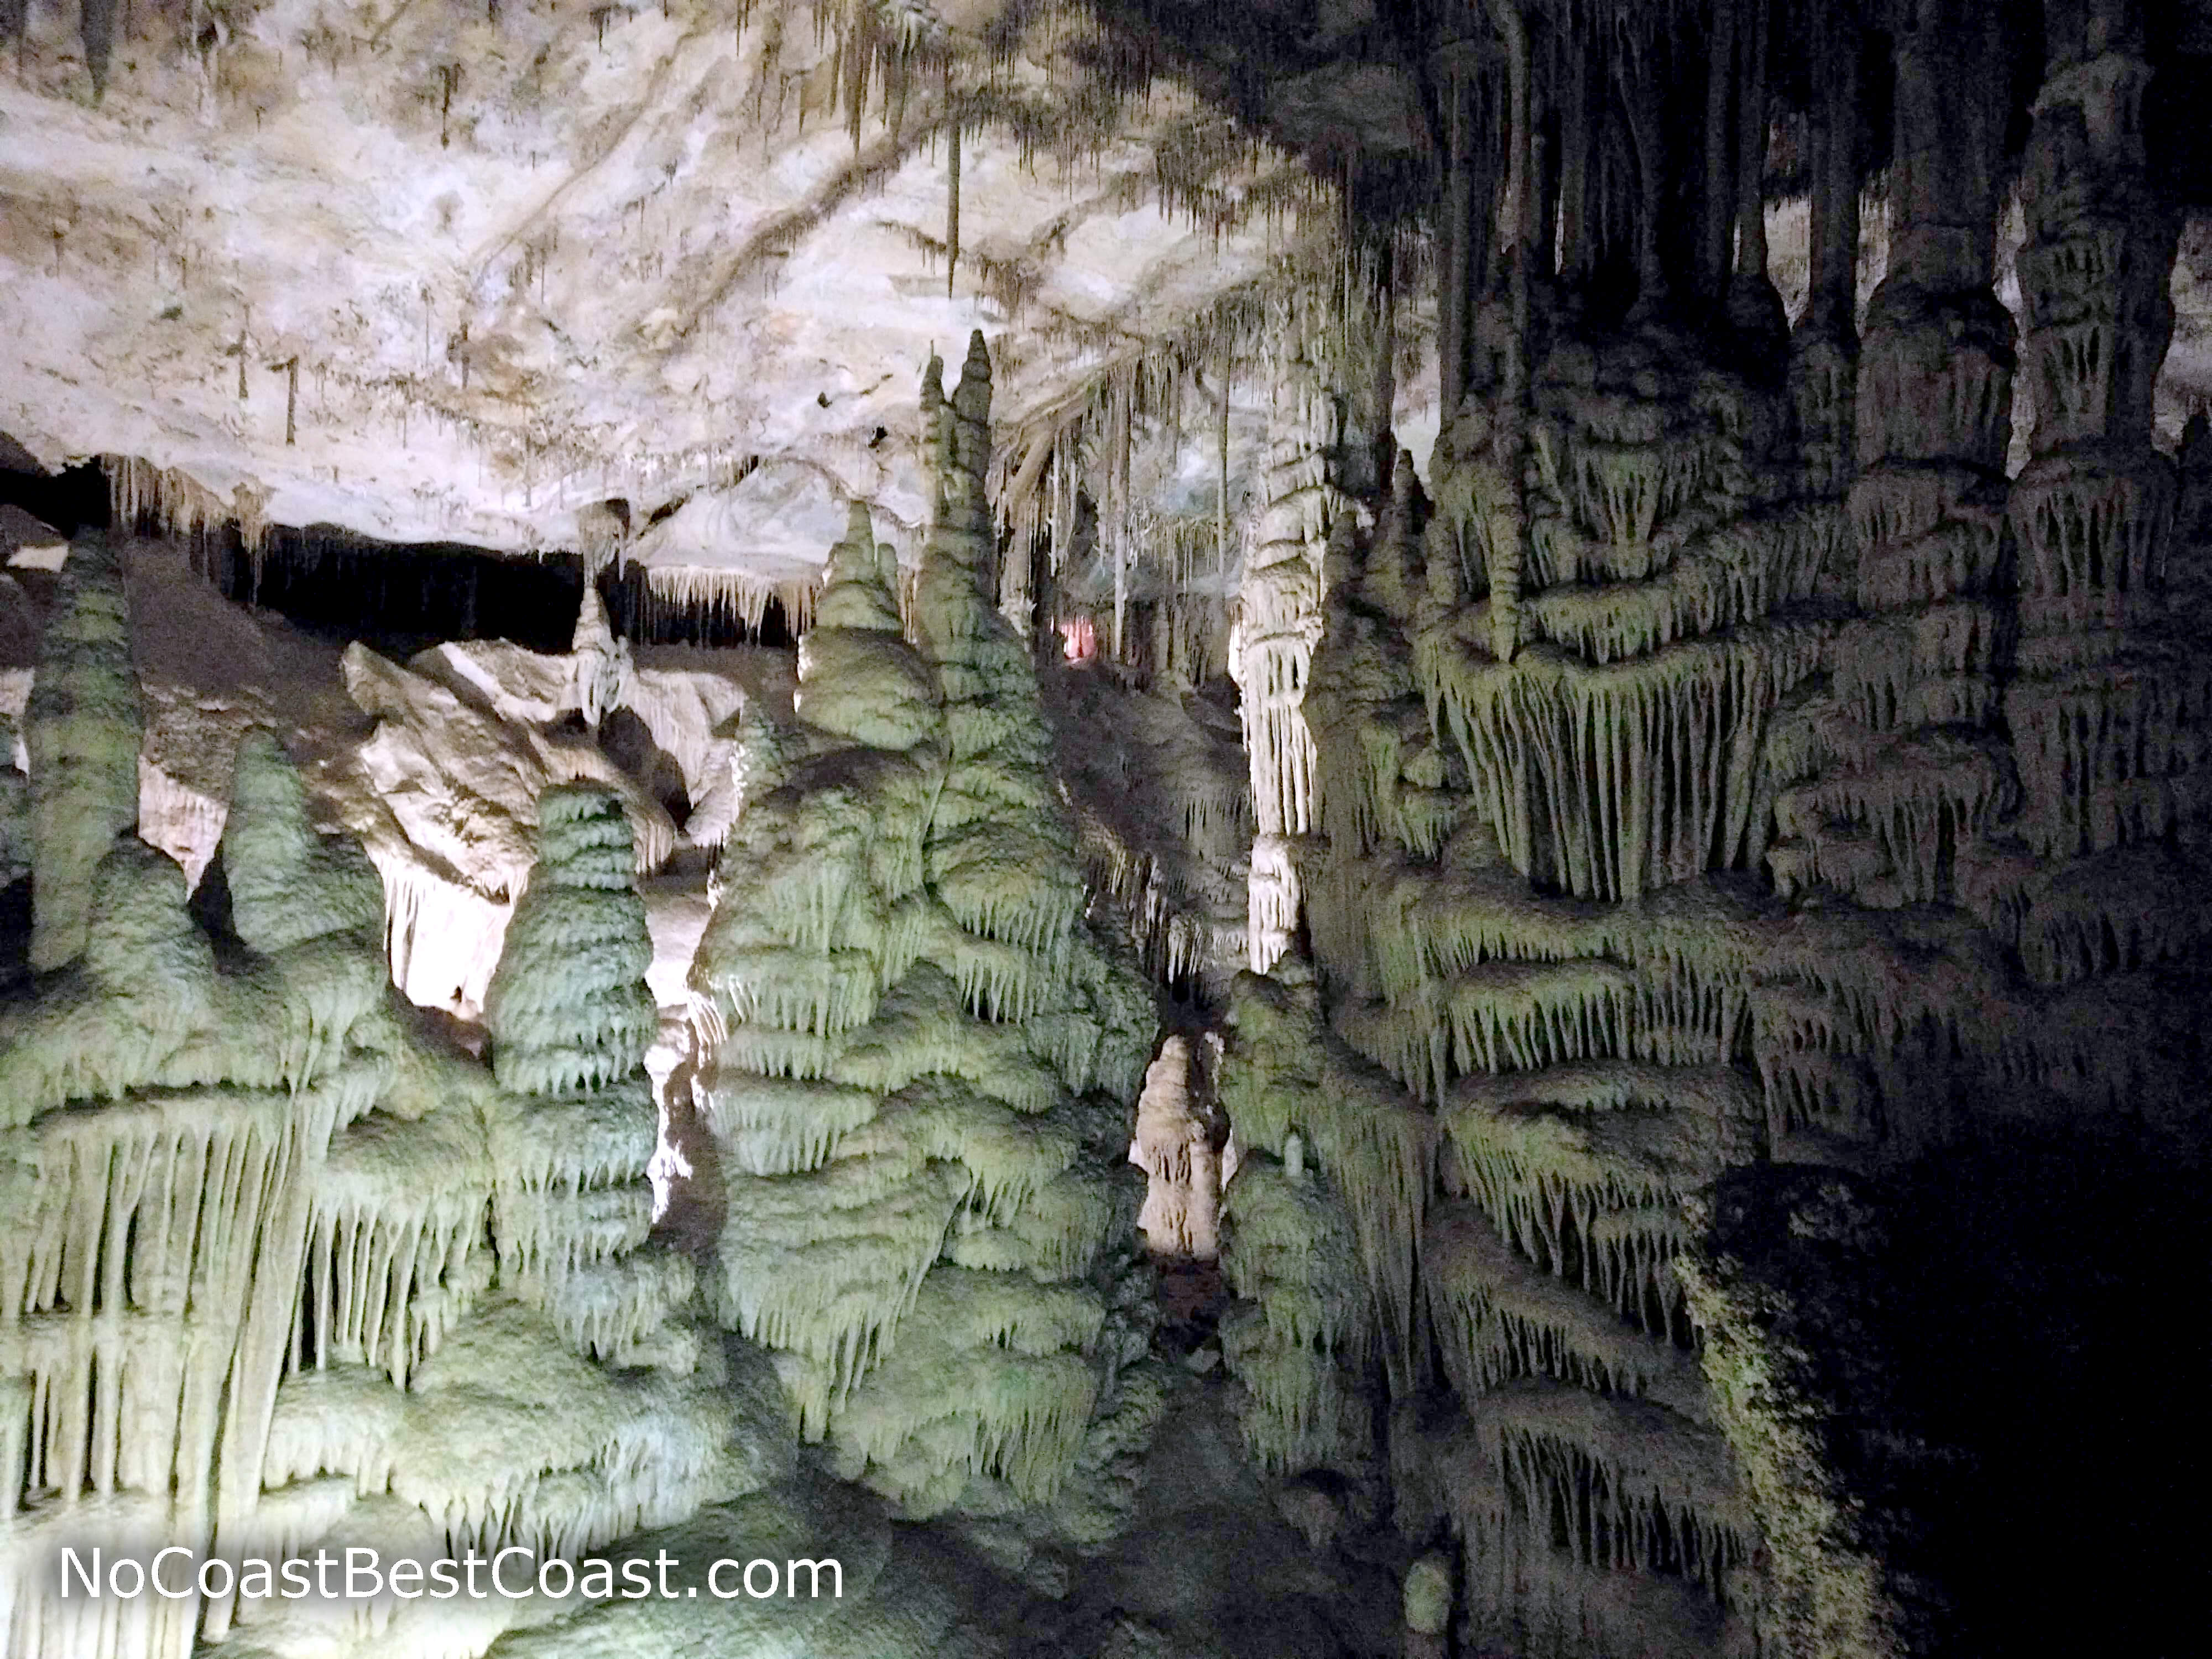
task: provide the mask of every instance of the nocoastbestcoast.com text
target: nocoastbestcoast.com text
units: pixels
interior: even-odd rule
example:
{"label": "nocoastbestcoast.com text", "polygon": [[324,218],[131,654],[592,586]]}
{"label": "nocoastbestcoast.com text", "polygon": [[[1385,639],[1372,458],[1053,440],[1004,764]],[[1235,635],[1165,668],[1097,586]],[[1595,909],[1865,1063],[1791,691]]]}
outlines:
{"label": "nocoastbestcoast.com text", "polygon": [[433,1560],[390,1556],[361,1546],[280,1559],[206,1555],[179,1545],[143,1554],[64,1547],[57,1553],[61,1596],[66,1600],[186,1599],[398,1601],[580,1596],[587,1601],[698,1598],[702,1593],[719,1600],[842,1597],[842,1565],[836,1559],[718,1559],[698,1577],[676,1582],[684,1563],[662,1550],[652,1559],[544,1556],[521,1546]]}

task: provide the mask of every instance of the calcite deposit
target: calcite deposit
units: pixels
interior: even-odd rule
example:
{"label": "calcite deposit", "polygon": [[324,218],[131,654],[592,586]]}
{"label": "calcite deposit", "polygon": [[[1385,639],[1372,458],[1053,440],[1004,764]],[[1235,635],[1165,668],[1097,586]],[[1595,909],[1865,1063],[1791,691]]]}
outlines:
{"label": "calcite deposit", "polygon": [[[1075,0],[670,0],[659,6],[365,7],[350,0],[0,0],[0,1659],[1850,1659],[2168,1651],[2201,1565],[2172,1502],[2205,1478],[2192,1314],[2212,1237],[2212,9],[2200,0],[1273,0],[1248,7]],[[365,1552],[432,1569],[526,1557],[519,1594],[260,1595],[232,1565]],[[182,1593],[76,1594],[64,1561],[194,1559]]]}

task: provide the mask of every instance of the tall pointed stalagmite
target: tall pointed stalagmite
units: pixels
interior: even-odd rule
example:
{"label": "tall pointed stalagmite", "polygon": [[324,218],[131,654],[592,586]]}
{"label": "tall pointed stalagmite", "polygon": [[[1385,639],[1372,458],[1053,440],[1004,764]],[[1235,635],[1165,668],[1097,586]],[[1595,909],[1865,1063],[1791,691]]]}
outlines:
{"label": "tall pointed stalagmite", "polygon": [[593,1087],[628,1077],[639,1067],[657,1025],[657,1012],[643,977],[653,957],[642,901],[637,894],[630,826],[617,801],[606,790],[564,785],[540,795],[537,864],[507,929],[501,962],[486,994],[485,1018],[494,1070],[506,1086],[531,1094]]}
{"label": "tall pointed stalagmite", "polygon": [[27,714],[25,738],[31,762],[31,848],[36,871],[31,962],[40,970],[55,969],[75,959],[84,949],[93,872],[116,835],[136,825],[138,796],[137,755],[142,736],[138,689],[131,660],[127,607],[118,560],[103,535],[89,535],[76,541],[63,569]]}
{"label": "tall pointed stalagmite", "polygon": [[989,366],[979,335],[949,400],[934,360],[923,382],[924,451],[933,482],[933,512],[913,604],[918,647],[900,635],[890,557],[856,507],[799,659],[798,731],[775,736],[777,786],[749,795],[718,872],[715,909],[692,973],[714,1038],[699,1095],[727,1171],[729,1221],[721,1245],[723,1318],[772,1346],[809,1438],[828,1436],[842,1467],[921,1515],[973,1503],[994,1489],[1033,1506],[1053,1500],[1102,1418],[1157,1397],[1121,1374],[1131,1352],[1125,1321],[1108,1305],[1135,1219],[1128,1110],[1152,1039],[1149,999],[1091,935],[1029,650],[988,599],[993,542],[982,480],[988,456]]}

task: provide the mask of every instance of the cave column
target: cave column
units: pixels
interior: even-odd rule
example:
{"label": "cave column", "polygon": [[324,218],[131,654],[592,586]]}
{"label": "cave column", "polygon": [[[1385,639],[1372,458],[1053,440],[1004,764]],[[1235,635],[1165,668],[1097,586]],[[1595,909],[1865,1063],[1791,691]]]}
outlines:
{"label": "cave column", "polygon": [[[2014,325],[1992,290],[1998,157],[2004,121],[2007,58],[2000,17],[1976,0],[1926,4],[1897,38],[1893,254],[1888,274],[1869,304],[1854,409],[1856,474],[1848,495],[1859,617],[1839,630],[1830,658],[1834,708],[1819,744],[1819,780],[1782,791],[1775,804],[1781,841],[1769,860],[1784,893],[1820,883],[1885,909],[1953,896],[1957,855],[2008,803],[2008,769],[1990,727],[1996,709],[1996,648],[2007,621],[1997,597],[2003,574],[2005,460],[2009,442]],[[1842,274],[1829,265],[1832,316],[1840,298]]]}
{"label": "cave column", "polygon": [[2129,0],[2102,0],[2090,6],[2051,9],[2047,79],[2038,100],[2021,186],[2027,240],[2019,257],[2027,366],[2036,412],[2032,458],[2014,486],[2009,514],[2018,551],[2021,674],[2006,697],[2025,792],[2020,831],[2038,857],[2066,859],[2165,836],[2186,806],[2176,746],[2187,693],[2165,674],[2157,636],[2169,611],[2165,570],[2177,495],[2174,468],[2152,447],[2153,389],[2174,328],[2170,285],[2179,217],[2158,198],[2148,179],[2141,110],[2152,66],[2145,60],[2138,7]]}
{"label": "cave column", "polygon": [[1849,490],[1854,460],[1854,407],[1858,349],[1856,313],[1860,191],[1857,149],[1859,23],[1854,5],[1814,8],[1811,46],[1816,82],[1812,125],[1811,278],[1808,307],[1791,340],[1790,386],[1798,422],[1806,493],[1817,499],[1838,499]]}
{"label": "cave column", "polygon": [[1321,565],[1333,506],[1328,466],[1334,411],[1304,332],[1287,320],[1279,328],[1259,527],[1240,592],[1237,647],[1231,661],[1238,682],[1256,832],[1249,866],[1248,933],[1251,968],[1263,973],[1289,950],[1297,931],[1302,892],[1294,858],[1294,841],[1310,833],[1316,821],[1316,750],[1303,708],[1313,654],[1322,630]]}
{"label": "cave column", "polygon": [[1257,534],[1243,574],[1231,671],[1239,684],[1255,829],[1249,878],[1248,938],[1252,969],[1264,973],[1289,950],[1298,929],[1304,899],[1297,843],[1321,828],[1316,742],[1304,706],[1314,656],[1323,629],[1324,561],[1333,527],[1348,513],[1367,524],[1388,494],[1395,339],[1389,290],[1380,272],[1363,267],[1356,257],[1327,295],[1285,307],[1273,322],[1269,357],[1273,396]]}

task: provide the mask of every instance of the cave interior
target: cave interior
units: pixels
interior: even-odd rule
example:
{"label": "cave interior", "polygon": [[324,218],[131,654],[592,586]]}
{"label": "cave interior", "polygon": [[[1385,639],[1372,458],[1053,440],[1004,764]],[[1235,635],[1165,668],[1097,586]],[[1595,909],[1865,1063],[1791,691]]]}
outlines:
{"label": "cave interior", "polygon": [[[2212,1203],[2212,5],[2203,0],[0,0],[0,1659],[1924,1659],[2195,1650],[2193,1501],[2212,1479],[2203,1419]],[[295,1595],[261,1569],[368,1553],[382,1577]],[[413,1593],[434,1568],[500,1557],[520,1589]]]}

